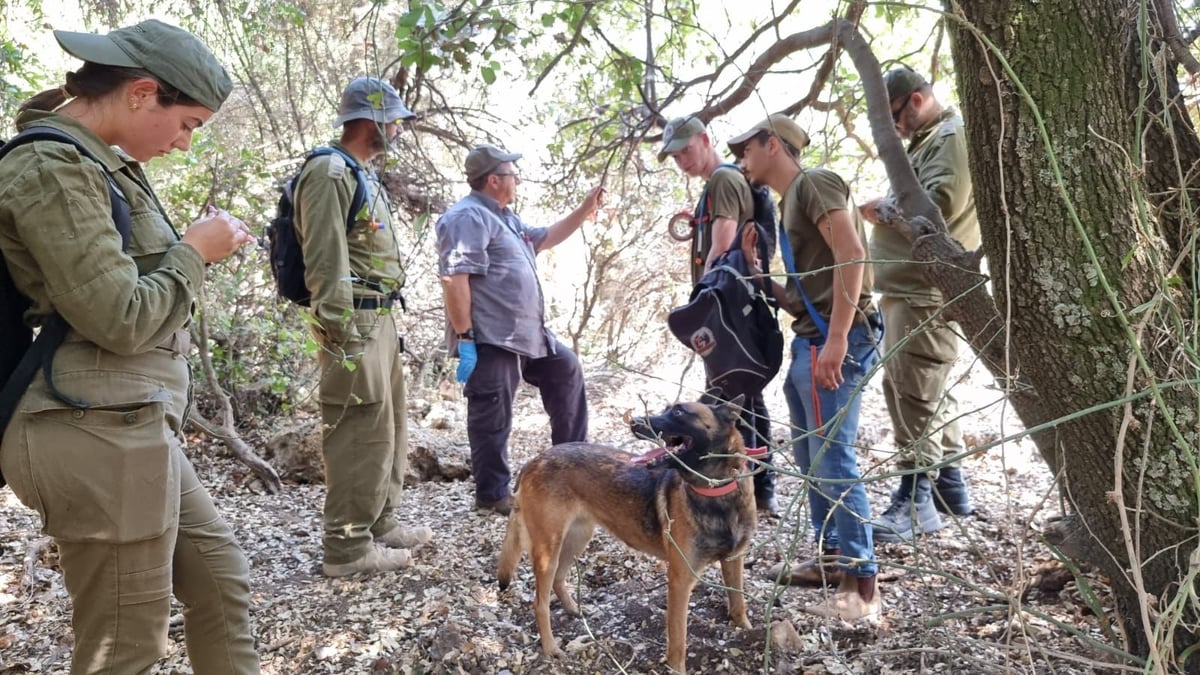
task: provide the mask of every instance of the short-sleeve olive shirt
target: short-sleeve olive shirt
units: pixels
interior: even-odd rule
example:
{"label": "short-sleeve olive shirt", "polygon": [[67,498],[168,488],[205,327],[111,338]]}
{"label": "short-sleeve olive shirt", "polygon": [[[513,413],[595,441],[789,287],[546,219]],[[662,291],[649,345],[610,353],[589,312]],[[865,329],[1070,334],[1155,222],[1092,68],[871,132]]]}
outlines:
{"label": "short-sleeve olive shirt", "polygon": [[[866,250],[865,228],[862,219],[853,203],[848,186],[836,173],[823,169],[815,168],[801,171],[786,190],[780,203],[781,218],[792,249],[797,273],[820,271],[803,277],[800,281],[809,300],[827,322],[832,314],[835,255],[818,230],[818,224],[830,211],[847,210]],[[855,322],[862,322],[866,313],[871,309],[872,274],[869,264],[864,266],[863,280],[857,305],[861,311]],[[818,338],[820,333],[811,317],[805,313],[793,320],[792,329],[799,337]],[[789,305],[802,308],[804,303],[795,278],[790,278],[786,287]]]}
{"label": "short-sleeve olive shirt", "polygon": [[[691,266],[693,284],[697,283],[702,274],[712,246],[712,222],[718,218],[728,218],[738,225],[754,218],[753,198],[748,182],[738,169],[728,166],[719,166],[710,176],[705,188],[704,203],[698,206],[695,218],[700,224],[693,233]],[[699,212],[701,205],[706,210],[702,219]]]}

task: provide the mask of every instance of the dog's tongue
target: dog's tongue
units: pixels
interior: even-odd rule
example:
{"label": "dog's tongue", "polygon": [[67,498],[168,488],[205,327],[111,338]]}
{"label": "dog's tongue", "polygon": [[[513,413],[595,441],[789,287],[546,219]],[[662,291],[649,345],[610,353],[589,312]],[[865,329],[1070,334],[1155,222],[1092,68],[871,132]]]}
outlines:
{"label": "dog's tongue", "polygon": [[659,447],[635,457],[631,461],[635,464],[648,464],[658,460],[669,454],[668,450],[664,447]]}

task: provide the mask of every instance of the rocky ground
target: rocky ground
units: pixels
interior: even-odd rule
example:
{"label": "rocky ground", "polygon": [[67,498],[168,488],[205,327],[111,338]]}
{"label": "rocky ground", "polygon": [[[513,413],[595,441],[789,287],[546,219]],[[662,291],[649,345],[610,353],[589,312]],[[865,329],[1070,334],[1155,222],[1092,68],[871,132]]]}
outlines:
{"label": "rocky ground", "polygon": [[[412,522],[430,525],[437,535],[410,570],[376,577],[329,580],[319,575],[321,485],[286,481],[283,493],[269,496],[247,471],[206,442],[196,442],[193,461],[251,560],[257,641],[265,673],[665,673],[665,573],[658,563],[601,533],[591,543],[572,574],[585,618],[569,617],[552,604],[553,627],[567,657],[553,660],[541,655],[531,605],[533,582],[526,560],[512,589],[502,595],[495,584],[495,557],[504,532],[504,519],[474,514],[470,481],[420,481],[405,490],[403,511]],[[781,520],[762,522],[746,562],[752,630],[734,629],[726,620],[718,570],[710,568],[691,599],[688,665],[693,673],[1089,673],[1118,671],[1098,644],[1112,640],[1111,609],[1104,580],[1090,574],[1078,580],[1058,563],[1038,533],[1059,510],[1050,476],[1028,442],[996,442],[1019,431],[977,367],[956,385],[970,443],[986,449],[966,461],[980,515],[957,519],[913,545],[883,544],[876,550],[884,569],[885,616],[879,626],[850,626],[806,615],[801,608],[820,599],[821,589],[776,588],[764,572],[777,560],[811,553],[800,477],[784,475],[779,491],[789,511]],[[37,519],[6,490],[0,491],[0,673],[66,672],[70,653],[69,606],[52,544],[39,533]],[[619,418],[625,410],[657,409],[681,394],[679,385],[631,373],[590,373],[593,440],[621,445],[633,443]],[[418,426],[413,442],[434,454],[452,477],[463,456],[462,403],[451,386],[412,403]],[[873,478],[886,471],[890,434],[877,379],[865,396],[860,465]],[[515,466],[542,448],[549,433],[535,392],[522,393],[512,446]],[[156,673],[191,673],[177,622],[167,657]],[[886,503],[890,478],[868,484],[876,510]],[[769,391],[773,414],[781,421],[785,411],[777,385]]]}

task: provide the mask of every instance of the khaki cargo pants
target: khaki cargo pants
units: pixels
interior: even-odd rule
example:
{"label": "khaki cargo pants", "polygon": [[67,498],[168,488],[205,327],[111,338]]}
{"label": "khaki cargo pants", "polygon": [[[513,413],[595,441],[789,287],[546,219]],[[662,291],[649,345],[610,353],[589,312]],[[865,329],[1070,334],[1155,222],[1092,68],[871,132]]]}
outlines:
{"label": "khaki cargo pants", "polygon": [[[956,325],[938,319],[941,306],[884,295],[880,304],[886,328],[883,345],[884,363],[883,391],[894,430],[898,468],[909,469],[936,465],[945,458],[965,451],[958,421],[958,402],[946,386],[960,346]],[[958,466],[960,462],[955,460],[950,466]]]}
{"label": "khaki cargo pants", "polygon": [[356,310],[360,334],[372,336],[364,342],[349,342],[340,349],[328,346],[320,351],[320,393],[323,427],[323,451],[327,491],[324,509],[324,563],[343,564],[359,559],[368,552],[374,538],[383,535],[398,525],[394,513],[400,498],[407,464],[408,439],[405,382],[397,331],[392,317],[372,310]]}
{"label": "khaki cargo pants", "polygon": [[260,672],[249,621],[249,564],[186,457],[177,436],[187,404],[189,374],[185,357],[163,349],[133,356],[119,356],[84,342],[64,343],[54,359],[55,385],[67,396],[92,404],[88,410],[75,410],[49,394],[40,375],[25,394],[0,446],[0,467],[18,498],[41,515],[45,531],[56,540],[65,583],[73,604],[72,624],[75,640],[71,673],[144,674],[166,653],[171,592],[184,604],[184,632],[189,659],[197,675]]}

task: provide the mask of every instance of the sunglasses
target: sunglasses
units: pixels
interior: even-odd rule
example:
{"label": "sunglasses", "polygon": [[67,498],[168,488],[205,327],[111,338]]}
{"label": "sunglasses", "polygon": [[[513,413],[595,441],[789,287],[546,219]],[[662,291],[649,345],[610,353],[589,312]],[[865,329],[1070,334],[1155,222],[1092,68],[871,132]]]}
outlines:
{"label": "sunglasses", "polygon": [[902,114],[909,104],[912,96],[915,92],[910,92],[904,99],[902,105],[897,109],[891,112],[892,118],[895,124],[898,124]]}

